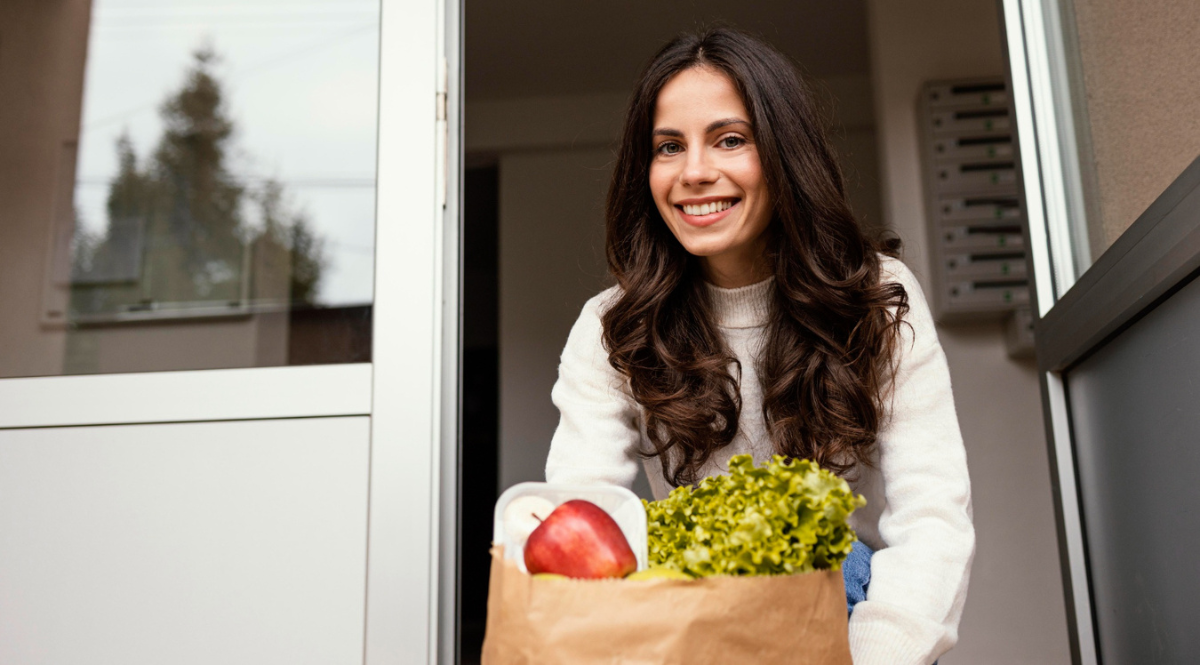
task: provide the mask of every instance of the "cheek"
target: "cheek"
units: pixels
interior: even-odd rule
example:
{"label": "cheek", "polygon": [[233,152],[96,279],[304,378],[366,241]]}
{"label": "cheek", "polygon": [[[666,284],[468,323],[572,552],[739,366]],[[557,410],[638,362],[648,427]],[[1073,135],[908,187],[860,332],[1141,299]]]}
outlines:
{"label": "cheek", "polygon": [[764,202],[767,196],[765,184],[761,168],[756,155],[754,155],[730,165],[727,172],[739,187],[749,196],[753,196],[757,199],[756,205]]}
{"label": "cheek", "polygon": [[730,169],[729,174],[743,192],[747,198],[748,208],[747,212],[749,216],[745,221],[745,232],[757,237],[767,227],[771,216],[772,205],[759,162],[756,157],[752,160],[746,160],[738,164],[736,169]]}
{"label": "cheek", "polygon": [[668,169],[659,164],[652,164],[649,173],[649,186],[656,205],[661,208],[667,206],[667,202],[674,179]]}

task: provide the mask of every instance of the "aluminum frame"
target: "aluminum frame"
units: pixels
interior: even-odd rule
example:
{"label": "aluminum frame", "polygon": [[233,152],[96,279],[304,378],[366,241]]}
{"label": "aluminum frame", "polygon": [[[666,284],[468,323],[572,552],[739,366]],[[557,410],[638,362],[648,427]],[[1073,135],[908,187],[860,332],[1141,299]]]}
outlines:
{"label": "aluminum frame", "polygon": [[462,95],[464,15],[462,0],[446,0],[440,7],[443,26],[441,95],[443,155],[441,197],[444,205],[443,218],[442,357],[441,434],[439,530],[438,625],[437,662],[454,665],[459,662],[459,596],[461,569],[458,553],[458,533],[460,521],[460,458],[462,453],[460,432],[461,396],[461,329],[463,169],[464,104]]}
{"label": "aluminum frame", "polygon": [[1159,301],[1180,287],[1200,269],[1200,158],[1197,158],[1108,249],[1044,318],[1038,332],[1038,360],[1043,371],[1063,372],[1084,359],[1090,352],[1130,325]]}
{"label": "aluminum frame", "polygon": [[[1052,69],[1055,62],[1062,67],[1061,23],[1053,0],[1000,0],[1019,148],[1023,156],[1021,184],[1026,199],[1029,273],[1034,276],[1035,312],[1042,318],[1054,309],[1059,295],[1065,292],[1075,278],[1074,256],[1071,252],[1071,222],[1068,212],[1068,191],[1065,173],[1079,173],[1064,165],[1064,160],[1078,160],[1078,153],[1062,150],[1061,135],[1074,136],[1074,128],[1060,126],[1072,115],[1061,108],[1070,98],[1054,95],[1054,76],[1064,76],[1065,69]],[[1098,661],[1087,562],[1066,391],[1061,373],[1040,371],[1040,379],[1057,528],[1072,662],[1076,665],[1096,665]],[[1051,14],[1050,25],[1055,31],[1047,31],[1046,7]]]}
{"label": "aluminum frame", "polygon": [[173,422],[267,419],[324,416],[367,415],[371,410],[371,364],[352,364],[309,366],[17,378],[0,380],[0,429]]}

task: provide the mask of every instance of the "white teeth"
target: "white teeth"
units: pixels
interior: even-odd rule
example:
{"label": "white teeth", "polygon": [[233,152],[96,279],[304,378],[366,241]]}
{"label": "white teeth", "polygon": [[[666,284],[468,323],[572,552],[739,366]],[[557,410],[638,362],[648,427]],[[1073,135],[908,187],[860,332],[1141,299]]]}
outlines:
{"label": "white teeth", "polygon": [[697,205],[683,205],[682,207],[685,214],[696,216],[703,216],[726,210],[733,205],[733,201],[729,200],[722,200],[720,201]]}

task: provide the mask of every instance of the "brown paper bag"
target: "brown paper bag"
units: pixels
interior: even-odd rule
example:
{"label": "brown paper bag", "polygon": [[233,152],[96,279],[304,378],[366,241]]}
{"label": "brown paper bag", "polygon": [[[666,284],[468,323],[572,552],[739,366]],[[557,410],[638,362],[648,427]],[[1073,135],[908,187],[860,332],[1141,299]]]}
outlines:
{"label": "brown paper bag", "polygon": [[727,665],[853,665],[849,651],[847,617],[842,572],[824,571],[786,576],[713,577],[693,580],[535,580],[503,557],[503,547],[493,547],[486,631],[482,657],[482,665],[635,665],[716,664]]}

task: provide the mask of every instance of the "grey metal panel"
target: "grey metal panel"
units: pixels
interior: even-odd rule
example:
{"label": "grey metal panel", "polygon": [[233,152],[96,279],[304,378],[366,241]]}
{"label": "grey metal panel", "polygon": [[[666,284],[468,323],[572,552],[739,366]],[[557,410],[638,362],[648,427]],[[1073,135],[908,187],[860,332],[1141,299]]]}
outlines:
{"label": "grey metal panel", "polygon": [[1198,157],[1095,263],[1040,322],[1037,329],[1038,360],[1043,371],[1063,371],[1081,359],[1145,310],[1200,267],[1200,161]]}
{"label": "grey metal panel", "polygon": [[1176,663],[1200,663],[1200,575],[1194,558],[1200,546],[1200,414],[1200,280],[1193,280],[1066,374],[1101,659],[1105,665]]}

